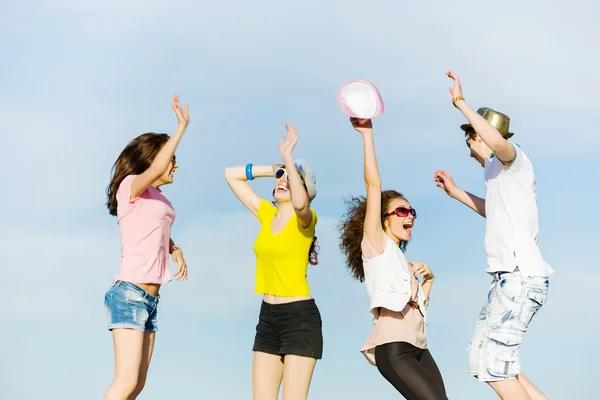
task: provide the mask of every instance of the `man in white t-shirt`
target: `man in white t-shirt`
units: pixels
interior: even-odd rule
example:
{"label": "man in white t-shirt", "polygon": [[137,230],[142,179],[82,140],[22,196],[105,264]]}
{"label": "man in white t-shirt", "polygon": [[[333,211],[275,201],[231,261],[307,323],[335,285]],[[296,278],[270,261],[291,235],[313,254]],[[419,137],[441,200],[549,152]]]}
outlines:
{"label": "man in white t-shirt", "polygon": [[510,119],[505,115],[486,107],[480,109],[476,112],[465,102],[458,76],[452,72],[447,72],[448,76],[455,81],[451,92],[453,105],[461,111],[470,123],[462,125],[470,155],[484,168],[485,190],[485,200],[473,195],[457,187],[452,178],[446,171],[435,171],[434,178],[437,186],[443,188],[448,195],[466,205],[486,219],[485,246],[487,257],[487,271],[493,278],[488,298],[479,316],[469,350],[469,373],[481,381],[487,382],[502,399],[520,400],[547,399],[520,371],[519,353],[525,333],[533,317],[547,300],[549,277],[554,272],[543,258],[538,246],[539,230],[537,200],[534,171],[530,160],[520,148],[507,140],[514,135],[509,130]]}

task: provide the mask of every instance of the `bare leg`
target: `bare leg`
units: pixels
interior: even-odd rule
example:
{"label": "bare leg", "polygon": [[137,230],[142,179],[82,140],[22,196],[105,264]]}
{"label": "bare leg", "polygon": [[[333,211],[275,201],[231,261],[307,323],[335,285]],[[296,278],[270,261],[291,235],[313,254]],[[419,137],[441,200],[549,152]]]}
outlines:
{"label": "bare leg", "polygon": [[253,400],[277,400],[281,383],[283,376],[283,364],[281,356],[256,351],[254,352],[252,382],[253,380]]}
{"label": "bare leg", "polygon": [[131,329],[114,329],[112,332],[114,345],[115,371],[113,381],[110,386],[105,395],[104,400],[127,400],[134,392],[138,384],[139,374],[143,356],[144,332]]}
{"label": "bare leg", "polygon": [[506,400],[531,400],[531,399],[526,390],[517,378],[512,378],[503,380],[491,382],[487,382],[496,392],[501,399]]}
{"label": "bare leg", "polygon": [[139,395],[142,391],[145,385],[147,376],[148,369],[151,361],[155,340],[155,332],[145,332],[144,335],[143,347],[141,364],[140,366],[137,386],[131,396],[130,394],[129,400],[135,400]]}
{"label": "bare leg", "polygon": [[517,377],[517,378],[529,395],[531,400],[549,400],[522,372]]}
{"label": "bare leg", "polygon": [[290,355],[286,355],[284,359],[283,382],[283,400],[306,400],[308,395],[310,385],[314,369],[317,361],[315,358]]}

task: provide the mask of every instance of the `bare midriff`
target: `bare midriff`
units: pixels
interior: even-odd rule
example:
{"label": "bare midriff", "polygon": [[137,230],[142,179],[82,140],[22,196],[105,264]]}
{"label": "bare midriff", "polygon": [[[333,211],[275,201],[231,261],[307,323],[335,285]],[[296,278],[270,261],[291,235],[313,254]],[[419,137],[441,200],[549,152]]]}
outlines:
{"label": "bare midriff", "polygon": [[154,297],[158,295],[159,290],[161,286],[160,284],[148,283],[143,284],[141,283],[137,283],[137,285],[143,289],[150,295]]}
{"label": "bare midriff", "polygon": [[313,298],[310,296],[279,296],[268,294],[263,295],[263,299],[266,303],[273,304],[282,304],[289,303],[297,301],[309,300]]}

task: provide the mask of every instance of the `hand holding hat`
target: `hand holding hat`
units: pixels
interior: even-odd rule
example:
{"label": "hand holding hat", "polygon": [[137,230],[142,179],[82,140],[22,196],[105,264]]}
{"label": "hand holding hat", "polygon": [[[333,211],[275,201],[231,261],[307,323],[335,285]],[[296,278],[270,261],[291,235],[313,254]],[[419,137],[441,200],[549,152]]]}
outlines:
{"label": "hand holding hat", "polygon": [[363,135],[366,133],[368,133],[372,132],[373,127],[371,119],[363,119],[351,117],[350,121],[355,130],[356,130]]}

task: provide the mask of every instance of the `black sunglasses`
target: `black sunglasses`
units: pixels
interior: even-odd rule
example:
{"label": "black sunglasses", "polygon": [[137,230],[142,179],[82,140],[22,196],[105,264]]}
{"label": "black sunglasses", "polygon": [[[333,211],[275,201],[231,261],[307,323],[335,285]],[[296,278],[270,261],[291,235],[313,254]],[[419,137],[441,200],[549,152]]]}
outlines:
{"label": "black sunglasses", "polygon": [[416,219],[417,218],[417,214],[415,209],[413,208],[408,208],[401,206],[399,207],[398,207],[394,210],[388,213],[386,216],[390,216],[395,215],[399,217],[406,217],[410,214],[411,215]]}

